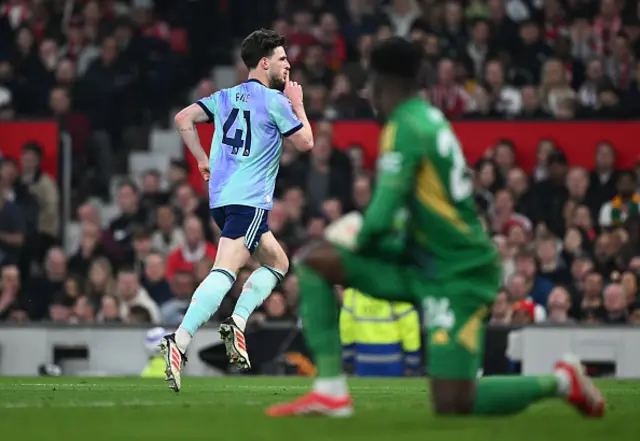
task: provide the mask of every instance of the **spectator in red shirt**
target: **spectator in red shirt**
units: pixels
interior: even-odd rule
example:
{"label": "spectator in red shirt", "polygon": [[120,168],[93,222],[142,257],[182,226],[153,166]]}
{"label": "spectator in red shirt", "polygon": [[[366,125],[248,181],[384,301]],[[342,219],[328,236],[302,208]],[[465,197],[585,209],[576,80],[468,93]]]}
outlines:
{"label": "spectator in red shirt", "polygon": [[462,116],[465,112],[469,110],[472,99],[460,85],[456,83],[455,78],[454,64],[452,60],[444,57],[438,64],[437,73],[437,82],[429,91],[429,98],[433,105],[437,107],[444,113],[447,118],[456,118]]}
{"label": "spectator in red shirt", "polygon": [[194,264],[205,258],[215,259],[217,251],[216,247],[211,243],[206,241],[204,237],[203,226],[199,218],[195,216],[188,216],[184,223],[185,239],[185,244],[171,252],[167,258],[167,266],[166,275],[168,280],[172,279],[176,272],[180,271],[191,272],[194,270]]}

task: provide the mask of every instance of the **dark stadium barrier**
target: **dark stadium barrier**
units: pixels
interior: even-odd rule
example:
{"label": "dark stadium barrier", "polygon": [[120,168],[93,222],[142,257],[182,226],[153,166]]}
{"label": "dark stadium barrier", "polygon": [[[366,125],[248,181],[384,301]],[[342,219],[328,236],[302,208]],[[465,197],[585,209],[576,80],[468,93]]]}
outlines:
{"label": "dark stadium barrier", "polygon": [[[300,374],[299,357],[292,357],[295,353],[310,358],[301,330],[297,327],[284,325],[271,325],[267,327],[257,328],[247,333],[247,346],[249,347],[253,370],[247,375],[293,375]],[[513,329],[506,327],[492,327],[487,330],[483,368],[484,375],[493,375],[506,374],[510,372],[509,363],[505,356],[508,333]],[[204,363],[216,369],[226,372],[232,371],[227,359],[223,343],[217,343],[200,351],[199,356]],[[425,364],[424,358],[422,364],[423,368]]]}

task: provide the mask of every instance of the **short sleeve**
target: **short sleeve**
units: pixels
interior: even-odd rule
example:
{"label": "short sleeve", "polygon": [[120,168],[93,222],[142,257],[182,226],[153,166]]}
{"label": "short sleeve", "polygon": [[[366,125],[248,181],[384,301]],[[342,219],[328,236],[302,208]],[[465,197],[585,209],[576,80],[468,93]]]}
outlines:
{"label": "short sleeve", "polygon": [[214,119],[214,112],[216,107],[217,97],[218,92],[217,92],[207,97],[201,99],[196,102],[197,105],[199,105],[208,117],[207,123],[213,123]]}
{"label": "short sleeve", "polygon": [[270,118],[276,125],[281,134],[285,137],[289,137],[298,131],[303,128],[303,123],[298,119],[293,110],[290,101],[281,93],[276,93],[270,103],[269,110]]}

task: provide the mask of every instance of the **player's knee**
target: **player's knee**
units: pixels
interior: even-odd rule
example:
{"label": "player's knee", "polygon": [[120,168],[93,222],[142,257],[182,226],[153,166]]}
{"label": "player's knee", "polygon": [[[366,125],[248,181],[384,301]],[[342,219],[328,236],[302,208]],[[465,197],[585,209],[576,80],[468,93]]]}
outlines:
{"label": "player's knee", "polygon": [[320,272],[323,272],[323,268],[327,265],[328,255],[326,248],[327,244],[323,242],[316,242],[305,247],[302,251],[300,255],[299,263]]}
{"label": "player's knee", "polygon": [[466,415],[472,413],[474,402],[474,387],[466,382],[442,380],[432,380],[431,384],[432,396],[432,403],[434,411],[437,415]]}
{"label": "player's knee", "polygon": [[327,242],[318,242],[308,247],[301,253],[301,257],[299,263],[318,272],[321,275],[329,282],[333,284],[341,284],[344,282],[343,271],[341,265],[340,258],[334,247]]}

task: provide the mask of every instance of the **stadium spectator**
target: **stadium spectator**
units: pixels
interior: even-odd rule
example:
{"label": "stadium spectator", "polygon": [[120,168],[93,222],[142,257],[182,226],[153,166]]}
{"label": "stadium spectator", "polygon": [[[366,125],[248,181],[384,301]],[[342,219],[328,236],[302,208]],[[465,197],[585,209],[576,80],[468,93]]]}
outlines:
{"label": "stadium spectator", "polygon": [[160,306],[173,298],[170,285],[166,278],[166,272],[165,261],[162,255],[158,253],[151,253],[146,257],[144,269],[144,286],[153,300]]}
{"label": "stadium spectator", "polygon": [[345,163],[344,153],[338,152],[332,147],[330,138],[316,136],[314,148],[309,155],[308,161],[300,170],[296,180],[299,186],[305,190],[307,207],[310,212],[318,212],[324,200],[331,198],[337,198],[345,204],[350,202],[350,191],[352,184],[351,170],[347,158]]}
{"label": "stadium spectator", "polygon": [[185,240],[184,244],[176,249],[168,255],[167,260],[166,276],[168,280],[172,280],[173,276],[179,271],[193,272],[195,263],[207,257],[211,259],[215,259],[217,251],[215,246],[206,240],[203,230],[204,226],[198,217],[194,216],[190,216],[184,221]]}
{"label": "stadium spectator", "polygon": [[162,323],[175,326],[179,325],[182,320],[187,309],[191,301],[191,298],[196,287],[195,282],[194,274],[186,271],[177,271],[171,281],[171,299],[163,303],[161,307]]}
{"label": "stadium spectator", "polygon": [[490,98],[492,109],[498,114],[504,115],[508,117],[513,117],[521,113],[523,105],[521,93],[515,88],[505,84],[503,65],[497,60],[490,60],[484,66],[484,76]]}
{"label": "stadium spectator", "polygon": [[555,237],[547,236],[538,240],[537,253],[537,258],[539,262],[539,273],[540,277],[545,278],[555,285],[561,285],[565,286],[571,283],[571,275],[567,263],[560,254],[558,250],[561,245]]}
{"label": "stadium spectator", "polygon": [[557,324],[572,324],[576,322],[568,315],[571,308],[571,297],[567,290],[562,286],[555,286],[549,295],[547,307],[548,313],[547,323]]}
{"label": "stadium spectator", "polygon": [[624,287],[618,283],[613,283],[605,287],[603,294],[603,304],[605,312],[604,317],[605,323],[614,324],[623,324],[627,322],[628,314],[626,293]]}
{"label": "stadium spectator", "polygon": [[112,265],[106,257],[99,257],[92,261],[89,269],[86,287],[86,293],[89,299],[97,303],[102,297],[115,294],[115,282]]}
{"label": "stadium spectator", "polygon": [[501,290],[497,295],[494,303],[492,307],[491,315],[489,324],[494,325],[506,325],[510,324],[511,320],[512,310],[510,302],[509,295],[505,290]]}
{"label": "stadium spectator", "polygon": [[70,324],[72,316],[72,308],[74,304],[73,300],[70,299],[63,295],[53,298],[49,305],[48,316],[51,323],[58,324]]}
{"label": "stadium spectator", "polygon": [[587,274],[584,280],[584,286],[582,291],[581,310],[580,316],[583,320],[589,311],[598,311],[602,306],[602,300],[601,296],[603,288],[603,279],[602,275],[596,272],[592,272]]}
{"label": "stadium spectator", "polygon": [[87,296],[81,296],[77,298],[75,303],[73,307],[72,316],[70,322],[74,324],[95,324],[96,315],[95,308]]}
{"label": "stadium spectator", "polygon": [[152,248],[166,256],[174,249],[184,244],[185,238],[183,230],[176,225],[175,213],[173,209],[170,205],[161,205],[156,207],[156,221],[157,229],[152,236]]}
{"label": "stadium spectator", "polygon": [[64,296],[64,283],[69,273],[66,256],[63,249],[55,247],[48,250],[45,258],[44,267],[44,274],[40,277],[31,280],[28,290],[25,294],[24,303],[24,307],[32,320],[41,320],[47,317],[47,310],[48,306],[53,299]]}
{"label": "stadium spectator", "polygon": [[4,265],[0,272],[0,321],[7,321],[15,310],[19,309],[19,300],[21,289],[20,276],[18,267],[15,265]]}
{"label": "stadium spectator", "polygon": [[626,221],[628,217],[637,215],[640,211],[640,195],[637,190],[637,179],[635,173],[628,171],[618,175],[616,184],[617,190],[616,196],[611,200],[602,205],[599,216],[598,222],[601,227],[615,227],[620,226]]}
{"label": "stadium spectator", "polygon": [[461,86],[457,84],[455,77],[455,66],[453,60],[446,58],[442,58],[437,65],[437,82],[429,89],[428,96],[431,102],[436,106],[441,109],[447,118],[456,118],[461,117],[464,113],[476,110],[476,104],[470,95]]}
{"label": "stadium spectator", "polygon": [[266,300],[264,305],[264,309],[266,317],[266,321],[271,322],[284,322],[293,320],[289,313],[285,296],[281,291],[274,290]]}
{"label": "stadium spectator", "polygon": [[121,312],[121,307],[119,299],[114,295],[107,295],[101,298],[101,302],[100,311],[97,318],[99,323],[108,324],[118,323],[122,322]]}
{"label": "stadium spectator", "polygon": [[614,146],[606,142],[600,142],[596,148],[595,155],[595,169],[590,173],[589,198],[591,202],[590,208],[595,219],[597,219],[598,214],[602,205],[615,197],[617,191],[616,186],[618,173],[615,169],[616,156]]}
{"label": "stadium spectator", "polygon": [[152,324],[160,323],[161,319],[160,311],[158,306],[149,295],[147,291],[140,285],[136,271],[133,268],[127,267],[119,270],[117,277],[116,294],[120,303],[120,315],[126,322],[133,307],[139,307],[147,310],[151,318]]}
{"label": "stadium spectator", "polygon": [[532,324],[545,320],[542,318],[536,321],[536,306],[533,302],[526,300],[521,300],[514,303],[512,307],[511,323],[515,325],[525,325]]}
{"label": "stadium spectator", "polygon": [[[178,210],[180,223],[184,225],[184,220],[191,216],[197,217],[200,221],[203,227],[209,225],[211,218],[209,211],[208,203],[198,198],[193,188],[188,183],[181,183],[174,189],[175,199],[175,204]],[[205,238],[209,241],[213,241],[213,233],[210,228],[206,228],[205,233]]]}
{"label": "stadium spectator", "polygon": [[140,206],[140,195],[137,185],[131,181],[125,181],[119,185],[117,196],[118,207],[120,210],[120,215],[110,223],[109,229],[113,235],[113,237],[120,247],[127,252],[131,252],[131,244],[132,234],[135,226],[141,225],[145,225],[148,219],[148,215]]}
{"label": "stadium spectator", "polygon": [[568,162],[565,154],[560,151],[555,151],[550,153],[547,160],[549,178],[536,184],[535,189],[537,203],[536,222],[543,222],[547,229],[556,236],[562,236],[565,227],[563,214],[564,210],[564,206],[568,198],[568,192],[566,188],[566,179]]}
{"label": "stadium spectator", "polygon": [[3,171],[0,175],[0,265],[15,264],[19,263],[21,247],[24,243],[25,237],[25,214],[18,204],[14,201],[16,197],[12,190],[10,178],[4,171],[6,166],[7,160],[3,160],[1,166]]}
{"label": "stadium spectator", "polygon": [[42,171],[41,164],[43,152],[41,147],[34,143],[28,143],[22,148],[21,169],[21,174],[20,178],[22,183],[29,191],[34,198],[38,206],[38,218],[37,222],[38,244],[38,255],[43,257],[49,248],[57,242],[59,234],[60,226],[59,195],[57,186],[50,176]]}
{"label": "stadium spectator", "polygon": [[157,205],[166,204],[169,202],[169,197],[168,193],[164,192],[161,187],[162,175],[158,170],[148,170],[143,174],[142,179],[140,205],[142,210],[150,215],[153,213]]}

